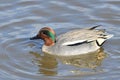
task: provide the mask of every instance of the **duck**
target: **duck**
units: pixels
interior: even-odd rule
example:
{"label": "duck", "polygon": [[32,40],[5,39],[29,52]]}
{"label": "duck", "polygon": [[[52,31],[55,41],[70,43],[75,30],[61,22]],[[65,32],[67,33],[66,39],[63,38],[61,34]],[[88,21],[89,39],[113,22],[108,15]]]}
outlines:
{"label": "duck", "polygon": [[30,38],[30,40],[41,39],[45,42],[44,43],[41,50],[43,51],[41,52],[47,53],[52,55],[63,56],[72,56],[76,55],[85,54],[96,51],[97,50],[101,48],[105,41],[114,36],[112,35],[114,34],[108,34],[105,29],[95,29],[101,25],[96,25],[98,26],[95,26],[87,28],[82,28],[71,30],[62,34],[58,36],[56,36],[56,32],[50,27],[44,27],[40,29],[36,36]]}

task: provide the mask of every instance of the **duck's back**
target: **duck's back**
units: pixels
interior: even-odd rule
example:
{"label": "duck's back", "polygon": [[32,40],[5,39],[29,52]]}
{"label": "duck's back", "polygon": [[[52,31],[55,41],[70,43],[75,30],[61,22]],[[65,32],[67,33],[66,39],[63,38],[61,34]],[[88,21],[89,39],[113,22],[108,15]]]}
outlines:
{"label": "duck's back", "polygon": [[59,36],[57,38],[58,43],[63,45],[67,45],[71,44],[78,43],[86,41],[89,41],[87,42],[92,41],[97,40],[97,39],[105,36],[105,34],[103,30],[98,30],[92,29],[94,30],[86,29],[75,29],[77,30],[72,30],[63,34],[62,34]]}

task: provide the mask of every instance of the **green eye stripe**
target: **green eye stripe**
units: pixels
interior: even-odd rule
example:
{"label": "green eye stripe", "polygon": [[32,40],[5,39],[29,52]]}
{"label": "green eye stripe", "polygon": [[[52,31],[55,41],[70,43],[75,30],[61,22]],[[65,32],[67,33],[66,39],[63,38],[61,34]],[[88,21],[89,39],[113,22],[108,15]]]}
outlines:
{"label": "green eye stripe", "polygon": [[55,35],[51,32],[49,31],[48,37],[49,36],[54,42],[55,40]]}
{"label": "green eye stripe", "polygon": [[44,30],[43,33],[50,37],[54,42],[55,40],[55,36],[52,32]]}

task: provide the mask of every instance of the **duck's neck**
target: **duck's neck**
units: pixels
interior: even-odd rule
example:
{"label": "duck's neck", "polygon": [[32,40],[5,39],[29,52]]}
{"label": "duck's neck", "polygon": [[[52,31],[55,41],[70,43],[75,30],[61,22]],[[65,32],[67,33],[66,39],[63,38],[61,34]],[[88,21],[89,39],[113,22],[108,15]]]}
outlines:
{"label": "duck's neck", "polygon": [[47,46],[52,46],[56,43],[51,39],[49,38],[50,39],[45,38],[44,41],[45,42],[44,45]]}

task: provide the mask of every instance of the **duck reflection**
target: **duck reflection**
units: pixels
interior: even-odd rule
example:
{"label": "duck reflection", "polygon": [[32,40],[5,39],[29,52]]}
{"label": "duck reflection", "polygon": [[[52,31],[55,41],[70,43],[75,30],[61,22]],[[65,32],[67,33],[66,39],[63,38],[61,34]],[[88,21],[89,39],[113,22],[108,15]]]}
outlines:
{"label": "duck reflection", "polygon": [[35,57],[35,58],[34,62],[35,60],[38,66],[39,66],[39,70],[40,74],[48,75],[50,76],[57,75],[58,72],[57,71],[58,63],[59,61],[63,63],[63,64],[70,65],[81,68],[87,68],[94,69],[99,66],[101,66],[102,62],[106,56],[106,54],[104,52],[103,48],[100,48],[100,49],[94,52],[86,54],[73,56],[65,56],[67,57],[63,56],[56,56],[50,55],[46,53],[45,53],[41,55],[39,53],[31,52]]}
{"label": "duck reflection", "polygon": [[42,74],[49,76],[53,76],[57,74],[57,70],[56,67],[57,69],[57,64],[58,64],[54,56],[48,55],[50,54],[46,54],[40,55],[39,53],[33,52],[29,52],[35,56],[35,60],[34,58],[35,64],[36,62],[39,68],[39,73]]}
{"label": "duck reflection", "polygon": [[61,61],[62,62],[65,64],[71,65],[82,68],[90,68],[94,69],[99,66],[101,66],[102,62],[106,56],[105,52],[104,54],[104,50],[105,49],[101,48],[96,51],[91,53],[79,55],[67,57],[59,57],[59,58]]}

